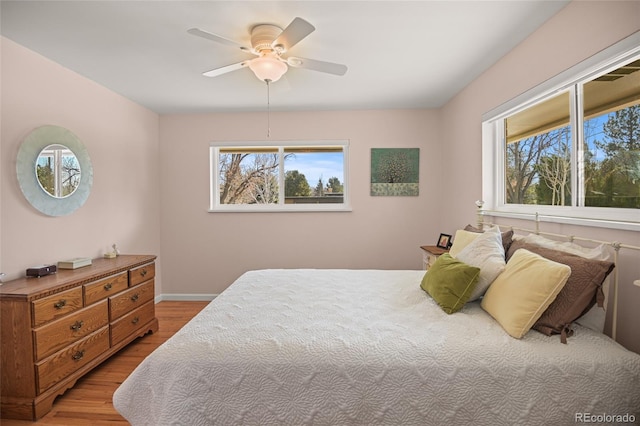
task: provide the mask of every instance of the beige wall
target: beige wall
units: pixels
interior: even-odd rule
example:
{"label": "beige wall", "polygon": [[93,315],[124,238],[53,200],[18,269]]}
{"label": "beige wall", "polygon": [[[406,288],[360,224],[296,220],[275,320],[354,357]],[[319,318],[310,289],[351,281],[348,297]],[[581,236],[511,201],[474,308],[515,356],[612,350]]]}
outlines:
{"label": "beige wall", "polygon": [[[449,174],[449,187],[456,191],[443,191],[442,196],[450,207],[447,214],[442,215],[441,229],[453,231],[462,224],[475,220],[474,211],[474,201],[481,198],[481,115],[565,70],[640,29],[640,1],[622,2],[604,1],[596,2],[574,1],[549,20],[538,30],[467,87],[442,109],[442,121],[443,163],[452,165],[452,169],[465,172]],[[640,288],[632,285],[633,280],[640,279],[640,254],[636,252],[621,252],[620,291],[619,340],[628,347],[640,353],[640,335],[636,326],[640,323]],[[552,225],[543,228],[552,232],[573,234],[592,238],[625,242],[634,245],[640,245],[640,233],[615,231],[601,228]],[[501,219],[501,224],[514,222]]]}
{"label": "beige wall", "polygon": [[[441,169],[437,116],[432,110],[396,111],[300,112],[271,114],[271,140],[287,140],[348,139],[350,143],[350,181],[352,212],[298,213],[208,213],[209,197],[209,144],[213,141],[236,140],[264,140],[266,133],[266,113],[175,115],[161,117],[162,199],[162,251],[164,270],[164,294],[219,294],[244,271],[261,268],[350,268],[421,269],[421,245],[435,243],[439,234],[438,221],[442,208],[435,195],[439,190]],[[416,197],[370,197],[370,148],[393,147],[420,148],[420,195]]]}
{"label": "beige wall", "polygon": [[[24,275],[26,268],[78,256],[99,257],[116,242],[123,253],[139,253],[160,254],[158,115],[51,61],[2,37],[1,89],[1,195],[1,250],[0,269],[7,274],[9,279]],[[61,217],[44,216],[27,202],[18,185],[16,174],[16,156],[23,139],[32,129],[45,124],[51,124],[68,128],[83,141],[91,158],[94,174],[93,188],[87,202],[73,214]]]}
{"label": "beige wall", "polygon": [[[160,117],[110,91],[6,39],[2,39],[0,187],[0,269],[12,278],[23,274],[26,267],[74,256],[99,256],[116,241],[124,252],[158,253],[162,280],[157,291],[169,295],[217,294],[246,270],[260,268],[421,268],[420,244],[433,244],[440,232],[450,232],[474,219],[474,200],[481,198],[481,115],[639,29],[640,2],[608,2],[573,2],[459,94],[441,110],[271,113],[272,139],[349,139],[351,143],[350,170],[353,212],[336,213],[208,213],[208,142],[215,140],[264,140],[266,128],[266,113],[172,115]],[[94,166],[94,188],[86,204],[70,216],[55,218],[45,217],[27,204],[16,182],[15,161],[19,145],[30,130],[45,123],[68,127],[85,142]],[[421,147],[420,197],[370,197],[369,192],[370,149],[374,147]],[[640,277],[640,261],[624,253],[622,276],[620,341],[640,353],[640,339],[632,326],[639,323],[640,289],[629,284]],[[556,225],[552,230],[640,244],[639,234]]]}

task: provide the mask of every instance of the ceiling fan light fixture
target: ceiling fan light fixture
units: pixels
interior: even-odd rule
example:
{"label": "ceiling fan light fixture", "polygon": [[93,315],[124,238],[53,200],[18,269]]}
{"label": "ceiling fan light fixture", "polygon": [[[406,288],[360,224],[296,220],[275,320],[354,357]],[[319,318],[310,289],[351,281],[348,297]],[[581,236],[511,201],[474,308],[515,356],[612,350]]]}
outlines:
{"label": "ceiling fan light fixture", "polygon": [[279,80],[284,73],[288,70],[287,64],[276,58],[274,54],[262,54],[261,56],[250,61],[249,68],[253,71],[257,78],[263,81],[275,82]]}
{"label": "ceiling fan light fixture", "polygon": [[259,80],[268,83],[278,81],[287,70],[289,66],[296,68],[303,68],[340,76],[344,75],[347,70],[347,66],[330,62],[292,57],[283,58],[282,55],[314,31],[315,27],[303,19],[297,17],[283,30],[278,25],[266,24],[259,24],[251,27],[251,48],[240,43],[198,28],[190,28],[187,33],[238,49],[244,52],[258,56],[258,58],[216,68],[202,73],[207,77],[214,77],[249,66]]}

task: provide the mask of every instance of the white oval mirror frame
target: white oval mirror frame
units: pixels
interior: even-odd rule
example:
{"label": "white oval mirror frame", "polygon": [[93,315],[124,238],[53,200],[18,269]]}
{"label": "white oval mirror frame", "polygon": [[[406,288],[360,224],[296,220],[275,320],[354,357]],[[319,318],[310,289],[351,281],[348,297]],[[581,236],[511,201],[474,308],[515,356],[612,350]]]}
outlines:
{"label": "white oval mirror frame", "polygon": [[[75,211],[85,203],[89,196],[93,181],[93,170],[87,150],[78,137],[70,131],[62,127],[51,125],[45,125],[34,129],[25,139],[19,148],[16,167],[19,185],[26,199],[39,211],[50,216],[60,216],[67,215]],[[54,197],[44,190],[38,180],[35,172],[37,159],[44,148],[55,144],[64,145],[70,149],[76,157],[82,171],[80,181],[75,191],[67,197],[61,198]]]}

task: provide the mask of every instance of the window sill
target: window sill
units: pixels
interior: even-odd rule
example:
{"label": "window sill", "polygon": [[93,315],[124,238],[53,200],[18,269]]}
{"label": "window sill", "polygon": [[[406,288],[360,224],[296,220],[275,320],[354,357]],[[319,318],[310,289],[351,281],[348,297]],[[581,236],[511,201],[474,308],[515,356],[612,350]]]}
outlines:
{"label": "window sill", "polygon": [[271,213],[278,212],[276,213],[297,212],[350,212],[352,211],[351,207],[343,206],[335,206],[329,205],[325,206],[311,205],[301,205],[288,207],[278,206],[262,206],[258,207],[254,206],[243,206],[245,207],[231,206],[218,207],[214,209],[209,209],[208,213]]}
{"label": "window sill", "polygon": [[621,220],[601,218],[596,218],[579,215],[574,212],[575,216],[563,215],[555,213],[530,212],[518,211],[514,209],[505,209],[499,208],[495,210],[483,210],[482,215],[486,216],[530,220],[544,222],[558,223],[582,226],[596,227],[613,229],[635,231],[640,231],[640,222],[628,220]]}

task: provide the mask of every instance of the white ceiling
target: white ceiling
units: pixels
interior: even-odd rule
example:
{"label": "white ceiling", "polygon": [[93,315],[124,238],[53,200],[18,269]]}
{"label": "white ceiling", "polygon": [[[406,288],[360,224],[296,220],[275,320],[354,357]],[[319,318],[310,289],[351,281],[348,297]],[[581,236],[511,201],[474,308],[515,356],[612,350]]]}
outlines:
{"label": "white ceiling", "polygon": [[158,113],[179,113],[265,110],[267,101],[267,87],[246,68],[214,78],[203,77],[201,72],[254,57],[231,47],[188,34],[188,28],[198,27],[249,46],[249,29],[257,23],[272,23],[284,28],[297,16],[316,26],[315,31],[291,49],[290,55],[345,64],[350,68],[342,77],[291,67],[281,80],[271,85],[270,102],[272,110],[299,110],[425,108],[440,107],[568,3],[564,1],[252,1],[2,1],[0,13],[2,35]]}

